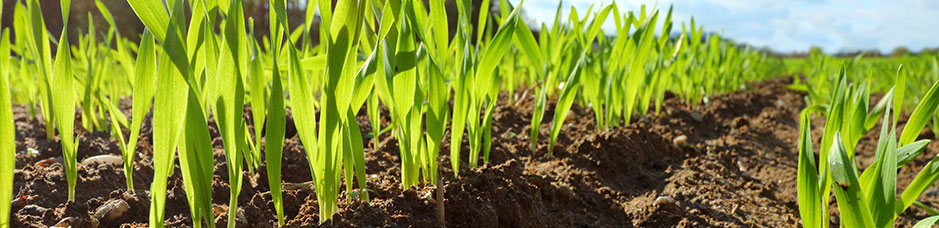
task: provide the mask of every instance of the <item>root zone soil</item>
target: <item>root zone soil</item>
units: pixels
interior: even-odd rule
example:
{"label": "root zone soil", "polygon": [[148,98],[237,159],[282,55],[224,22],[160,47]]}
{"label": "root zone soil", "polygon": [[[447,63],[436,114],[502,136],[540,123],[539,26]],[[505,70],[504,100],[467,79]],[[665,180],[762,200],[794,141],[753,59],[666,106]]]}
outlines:
{"label": "root zone soil", "polygon": [[[464,154],[460,177],[453,176],[447,153],[441,153],[446,227],[795,227],[800,225],[796,200],[798,113],[803,107],[803,94],[786,89],[787,79],[777,79],[753,84],[749,90],[713,97],[710,103],[691,107],[672,97],[667,100],[660,114],[635,119],[632,125],[597,131],[589,109],[574,107],[559,138],[554,158],[545,158],[550,124],[542,124],[540,143],[530,151],[528,133],[532,105],[528,96],[518,103],[499,107],[494,118],[492,151],[488,165],[468,170]],[[145,120],[133,173],[135,190],[127,190],[121,164],[98,158],[120,156],[119,146],[107,133],[79,130],[79,177],[75,202],[66,202],[67,190],[58,141],[45,139],[43,122],[28,116],[26,107],[15,107],[17,154],[14,187],[13,227],[46,227],[65,221],[74,227],[146,227],[149,213],[149,184],[152,180],[150,137],[152,126]],[[309,164],[289,119],[283,160],[284,200],[287,227],[333,226],[344,227],[430,227],[437,226],[435,186],[401,190],[398,150],[395,140],[386,134],[366,144],[366,163],[371,202],[343,199],[338,213],[331,222],[320,224],[315,195],[310,184]],[[247,181],[239,196],[238,227],[274,227],[276,219],[263,165],[256,173],[245,172]],[[169,178],[166,214],[166,227],[188,227],[192,224],[179,170]],[[213,190],[217,226],[225,226],[229,189],[221,141],[212,123],[216,160]],[[927,155],[904,167],[899,175],[901,186],[905,186],[939,149],[930,145]],[[909,225],[928,214],[917,208],[912,208],[897,220],[900,225]],[[870,163],[870,149],[877,141],[864,139],[858,157],[862,168]],[[932,190],[922,199],[925,204],[939,205],[939,191]],[[364,112],[358,118],[364,132],[371,132]],[[823,122],[815,121],[817,141]],[[450,146],[445,139],[442,151],[448,151]],[[130,105],[124,105],[123,110],[129,114]],[[831,222],[838,223],[835,213]]]}

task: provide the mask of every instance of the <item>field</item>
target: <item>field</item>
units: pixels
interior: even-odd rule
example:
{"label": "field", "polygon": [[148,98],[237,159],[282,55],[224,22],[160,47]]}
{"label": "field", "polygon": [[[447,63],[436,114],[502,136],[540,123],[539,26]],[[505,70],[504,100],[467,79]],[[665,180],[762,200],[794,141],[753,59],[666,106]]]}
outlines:
{"label": "field", "polygon": [[[672,22],[672,8],[626,9],[614,4],[570,10],[569,19],[555,18],[552,24],[528,24],[521,15],[525,2],[481,1],[493,10],[480,10],[478,1],[322,0],[305,2],[302,24],[287,23],[298,17],[285,0],[270,0],[266,18],[249,17],[241,0],[126,0],[146,30],[123,35],[107,4],[94,0],[95,12],[111,26],[105,31],[68,29],[72,1],[60,0],[62,31],[48,29],[49,7],[45,1],[27,0],[5,5],[13,26],[0,29],[0,203],[0,227],[532,227],[931,227],[939,218],[939,188],[932,187],[939,175],[938,146],[929,142],[939,136],[939,54],[929,53],[891,57],[834,57],[815,51],[805,58],[778,58],[706,31],[701,24]],[[614,22],[614,31],[604,31],[603,22]]]}

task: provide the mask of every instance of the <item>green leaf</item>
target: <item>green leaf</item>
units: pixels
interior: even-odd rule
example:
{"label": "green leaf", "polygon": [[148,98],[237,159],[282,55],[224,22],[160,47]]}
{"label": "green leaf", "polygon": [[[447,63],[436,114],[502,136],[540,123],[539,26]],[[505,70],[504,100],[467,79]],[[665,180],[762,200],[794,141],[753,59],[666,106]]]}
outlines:
{"label": "green leaf", "polygon": [[431,0],[430,3],[430,15],[432,19],[434,36],[436,40],[434,41],[438,47],[437,55],[443,54],[448,50],[449,38],[449,31],[447,14],[445,4],[445,0]]}
{"label": "green leaf", "polygon": [[888,100],[892,100],[894,95],[895,88],[891,88],[886,94],[884,94],[875,106],[868,112],[868,116],[866,117],[866,121],[864,129],[867,130],[871,129],[877,122],[877,121],[884,112],[886,108]]}
{"label": "green leaf", "polygon": [[[895,94],[894,104],[894,109],[896,113],[901,113],[905,94],[907,89],[907,80],[908,76],[905,72],[902,64],[900,64],[897,70],[896,75],[896,83],[894,87]],[[900,118],[898,114],[895,118],[896,119]],[[900,146],[905,145],[904,143]]]}
{"label": "green leaf", "polygon": [[896,214],[901,214],[915,202],[917,198],[939,178],[939,156],[937,156],[924,166],[920,172],[909,185],[905,189],[898,200],[896,207]]}
{"label": "green leaf", "polygon": [[[286,123],[286,116],[284,106],[283,90],[279,71],[275,70],[273,76],[270,101],[269,105],[267,123],[268,130],[265,136],[266,143],[265,146],[266,160],[268,175],[268,180],[272,194],[272,198],[274,203],[278,218],[278,225],[283,226],[284,222],[284,216],[282,194],[280,190],[281,182],[281,170],[283,143],[285,135]],[[273,61],[274,66],[277,70],[277,61]]]}
{"label": "green leaf", "polygon": [[[24,31],[17,30],[16,34],[26,34],[25,38],[33,38],[29,42],[25,39],[16,42],[17,44],[26,43],[33,56],[40,64],[39,68],[42,73],[41,81],[44,81],[40,87],[42,99],[42,116],[48,116],[55,117],[54,111],[53,86],[53,68],[54,64],[52,60],[51,49],[48,41],[49,37],[42,14],[40,3],[36,0],[29,0],[25,10],[20,16],[21,22],[18,27],[22,27]],[[55,118],[43,118],[45,121],[47,139],[54,140],[55,128]],[[32,23],[24,24],[28,22]]]}
{"label": "green leaf", "polygon": [[517,7],[508,17],[508,19],[502,24],[494,37],[490,40],[485,49],[481,54],[481,58],[476,71],[476,80],[475,85],[477,96],[483,96],[489,91],[491,84],[495,81],[494,72],[501,61],[513,39],[519,18],[520,11],[521,7]]}
{"label": "green leaf", "polygon": [[478,22],[476,23],[477,27],[477,43],[482,43],[483,39],[486,29],[487,22],[489,18],[488,13],[489,15],[490,0],[482,0],[482,3],[480,4],[479,14],[477,18]]}
{"label": "green leaf", "polygon": [[[893,221],[895,217],[893,211],[888,209],[895,207],[896,193],[897,153],[895,123],[891,124],[890,111],[888,108],[885,112],[882,131],[879,140],[877,150],[877,162],[879,165],[871,171],[874,175],[870,182],[872,183],[861,183],[862,189],[866,195],[865,200],[869,202],[871,214],[874,216],[874,222],[877,227],[892,227]],[[880,208],[889,208],[886,210],[880,210]],[[871,187],[864,186],[869,184]]]}
{"label": "green leaf", "polygon": [[75,84],[72,72],[71,57],[68,43],[66,30],[63,29],[56,56],[55,62],[52,89],[55,99],[53,99],[53,111],[60,136],[60,141],[62,145],[62,151],[65,163],[65,167],[69,190],[69,201],[74,201],[74,190],[77,179],[77,156],[77,148],[75,139],[73,134],[74,130],[75,94],[74,88]]}
{"label": "green leaf", "polygon": [[921,220],[915,224],[913,228],[929,228],[931,227],[939,221],[939,216],[934,216],[926,218],[922,220]]}
{"label": "green leaf", "polygon": [[[343,125],[346,120],[346,114],[351,104],[355,75],[356,61],[355,50],[357,50],[354,42],[358,40],[363,20],[365,0],[338,2],[331,17],[323,21],[330,25],[326,35],[326,55],[325,82],[323,86],[323,95],[321,106],[319,131],[321,136],[319,148],[310,159],[313,163],[317,198],[319,202],[321,223],[330,219],[336,211],[339,192],[341,168],[344,160],[348,160],[348,156],[351,149],[344,146],[347,142],[343,136],[343,132],[347,132]],[[320,8],[320,15],[327,15],[328,7]],[[329,6],[321,2],[320,5]]]}
{"label": "green leaf", "polygon": [[372,130],[371,139],[373,143],[373,149],[378,149],[380,140],[381,130],[381,118],[380,101],[379,101],[377,89],[374,90],[376,91],[372,91],[370,96],[367,102],[367,109],[369,120]]}
{"label": "green leaf", "polygon": [[[120,127],[121,125],[118,119],[122,117],[125,118],[123,113],[121,113],[119,108],[113,105],[109,105],[112,103],[109,101],[102,101],[109,104],[104,106],[106,106],[108,111],[111,123],[111,127],[112,135],[116,135],[116,138],[118,138],[122,155],[126,157],[126,155],[134,151],[128,151],[126,145],[126,141],[123,135],[122,131]],[[132,162],[129,166],[126,159],[125,162],[124,169],[124,173],[127,185],[129,190],[133,190],[133,186],[132,171],[133,167]]]}
{"label": "green leaf", "polygon": [[164,52],[161,56],[157,81],[157,95],[154,99],[153,128],[153,156],[154,178],[151,187],[151,201],[149,222],[151,227],[163,227],[164,218],[165,198],[167,190],[167,178],[172,170],[180,133],[183,128],[187,106],[179,105],[185,103],[188,98],[187,92],[188,88],[179,71],[174,68],[168,54]]}
{"label": "green leaf", "polygon": [[547,157],[553,157],[553,148],[560,131],[572,105],[577,91],[580,87],[577,83],[581,74],[581,68],[585,61],[585,57],[588,49],[584,49],[577,61],[577,62],[566,81],[555,109],[548,151]]}
{"label": "green leaf", "polygon": [[[290,103],[292,113],[298,133],[300,139],[303,144],[308,158],[312,158],[318,147],[317,138],[315,110],[314,103],[313,84],[309,81],[310,75],[305,75],[301,64],[295,49],[291,47],[287,47],[288,57],[288,68]],[[311,175],[314,175],[313,170],[314,161],[310,159],[311,171]]]}
{"label": "green leaf", "polygon": [[[156,39],[162,43],[164,51],[168,53],[170,59],[181,73],[190,87],[199,88],[188,59],[187,49],[183,41],[186,40],[186,34],[183,30],[185,17],[184,13],[182,0],[172,0],[166,1],[170,5],[164,6],[161,1],[135,0],[128,0],[128,2],[137,14],[143,24],[152,32]],[[242,32],[245,26],[240,26]]]}
{"label": "green leaf", "polygon": [[898,154],[896,159],[897,163],[897,167],[901,167],[908,163],[912,161],[921,154],[925,151],[930,142],[930,140],[923,139],[925,140],[920,140],[899,148],[896,153]]}
{"label": "green leaf", "polygon": [[799,157],[797,183],[798,187],[798,204],[803,226],[809,228],[815,228],[822,227],[822,223],[827,223],[827,216],[820,207],[825,207],[828,205],[822,205],[821,196],[818,186],[819,181],[818,170],[812,149],[811,122],[811,109],[804,109],[801,114],[800,134],[798,147],[799,151]]}
{"label": "green leaf", "polygon": [[392,95],[395,106],[391,109],[395,113],[392,117],[398,131],[396,137],[400,146],[402,169],[402,187],[406,188],[417,185],[419,180],[420,148],[421,120],[421,104],[423,100],[419,91],[417,69],[413,64],[417,62],[416,51],[414,40],[407,38],[413,36],[409,27],[401,26],[400,35],[397,45],[395,64],[395,75],[392,80]]}
{"label": "green leaf", "polygon": [[530,133],[530,150],[535,152],[537,145],[538,139],[540,132],[540,127],[545,110],[546,106],[547,99],[546,88],[538,88],[537,95],[531,121]]}
{"label": "green leaf", "polygon": [[251,53],[250,58],[248,62],[247,81],[250,88],[249,92],[256,145],[252,145],[253,156],[256,160],[255,166],[259,165],[261,155],[260,151],[262,134],[261,133],[265,127],[265,120],[267,112],[268,92],[267,79],[264,73],[261,53],[256,41],[250,39]]}
{"label": "green leaf", "polygon": [[194,226],[200,228],[202,221],[210,227],[215,227],[215,215],[212,206],[212,188],[214,165],[213,150],[206,119],[199,102],[194,94],[195,90],[189,89],[189,95],[187,99],[187,107],[183,134],[180,138],[178,148],[181,171]]}
{"label": "green leaf", "polygon": [[355,118],[355,112],[351,110],[358,110],[358,108],[354,109],[350,108],[346,113],[345,122],[345,128],[343,134],[347,136],[345,141],[346,145],[344,159],[345,166],[347,170],[351,170],[355,173],[346,173],[346,184],[347,194],[352,194],[352,176],[354,176],[359,187],[362,191],[359,195],[363,202],[369,202],[369,195],[367,189],[367,179],[365,169],[364,148],[361,131]]}
{"label": "green leaf", "polygon": [[[0,187],[0,202],[11,202],[13,195],[13,183],[15,163],[15,130],[12,109],[11,89],[10,84],[11,71],[9,66],[10,46],[10,39],[9,30],[2,29],[2,35],[0,35]],[[0,203],[0,227],[10,227],[11,207],[11,203]],[[2,3],[0,3],[0,11],[2,11]]]}
{"label": "green leaf", "polygon": [[531,31],[526,23],[517,23],[518,28],[514,37],[513,43],[522,50],[529,61],[529,63],[535,65],[533,68],[535,69],[536,73],[539,77],[543,77],[546,73],[545,73],[547,65],[535,39]]}
{"label": "green leaf", "polygon": [[60,8],[62,15],[62,19],[64,26],[62,27],[67,27],[69,19],[69,14],[71,7],[71,0],[60,0]]}
{"label": "green leaf", "polygon": [[169,14],[166,7],[163,3],[163,1],[141,0],[127,0],[129,4],[142,22],[155,36],[157,40],[163,41],[166,37],[170,19]]}
{"label": "green leaf", "polygon": [[[221,46],[218,64],[218,72],[216,84],[218,95],[213,102],[215,106],[215,116],[226,154],[226,162],[228,170],[230,185],[230,191],[229,208],[237,208],[239,194],[241,190],[241,186],[244,175],[242,173],[244,156],[241,152],[246,151],[241,145],[245,137],[242,115],[244,102],[243,70],[242,72],[241,57],[244,43],[241,42],[246,33],[244,23],[241,1],[233,0],[229,6],[228,19],[225,26],[224,33],[225,43]],[[235,227],[237,210],[228,210],[228,226],[231,228]]]}
{"label": "green leaf", "polygon": [[[134,155],[139,138],[139,135],[142,123],[146,115],[149,111],[156,88],[156,56],[154,48],[155,44],[151,33],[145,29],[137,56],[135,71],[135,81],[133,90],[132,107],[132,123],[129,129],[131,133],[126,146],[128,153],[123,154],[125,171],[125,175],[132,176]],[[133,189],[132,181],[128,183],[128,189]]]}
{"label": "green leaf", "polygon": [[[95,5],[100,13],[101,13],[103,17],[113,30],[119,34],[121,30],[117,29],[117,25],[113,16],[104,3],[99,0],[95,0]],[[116,46],[120,47],[123,45],[118,45]]]}
{"label": "green leaf", "polygon": [[[283,226],[285,222],[284,213],[283,198],[281,190],[281,177],[282,157],[286,125],[286,118],[284,98],[284,94],[278,58],[283,35],[280,29],[288,30],[286,21],[285,4],[283,0],[272,0],[271,4],[274,10],[275,16],[271,18],[272,44],[272,83],[270,96],[267,111],[267,132],[265,136],[265,146],[266,164],[269,187],[271,190],[271,194],[278,220],[278,226]],[[315,1],[311,1],[313,5],[315,9]],[[256,134],[260,135],[260,131],[256,130]],[[293,58],[290,58],[292,63],[294,63]],[[289,49],[293,50],[292,45]]]}
{"label": "green leaf", "polygon": [[[913,142],[919,135],[921,131],[932,116],[936,111],[937,107],[939,107],[939,88],[939,80],[933,84],[923,97],[919,104],[917,105],[903,129],[898,146],[904,146]],[[895,97],[899,97],[897,94]]]}
{"label": "green leaf", "polygon": [[839,208],[841,218],[841,222],[844,227],[874,227],[873,217],[869,210],[869,204],[863,198],[858,178],[857,167],[850,158],[842,142],[840,133],[836,132],[830,154],[832,155],[828,161],[831,167],[831,176],[836,184],[833,186]]}

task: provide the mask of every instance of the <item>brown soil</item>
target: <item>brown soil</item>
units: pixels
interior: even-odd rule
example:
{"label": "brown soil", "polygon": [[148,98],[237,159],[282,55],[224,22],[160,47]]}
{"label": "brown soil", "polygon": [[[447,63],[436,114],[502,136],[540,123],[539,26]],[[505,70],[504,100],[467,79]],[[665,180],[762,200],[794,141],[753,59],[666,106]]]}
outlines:
{"label": "brown soil", "polygon": [[[787,79],[777,79],[754,84],[750,90],[712,97],[709,104],[691,107],[674,98],[667,99],[661,114],[635,118],[632,125],[597,131],[592,112],[582,106],[574,108],[559,138],[554,158],[545,158],[553,106],[548,108],[536,152],[529,150],[528,136],[532,95],[524,95],[521,103],[499,107],[494,118],[492,151],[488,165],[469,170],[465,153],[462,158],[460,176],[454,178],[449,161],[449,140],[444,140],[440,166],[445,189],[446,226],[453,227],[792,227],[799,225],[795,182],[797,166],[798,113],[803,106],[803,94],[786,89]],[[67,190],[58,140],[46,140],[42,122],[27,115],[26,107],[15,107],[17,158],[14,191],[21,199],[14,204],[13,227],[43,227],[68,219],[76,227],[145,227],[148,220],[148,192],[153,173],[149,146],[151,126],[145,120],[134,171],[135,191],[126,190],[122,167],[105,164],[79,165],[76,202],[66,202]],[[379,138],[378,149],[367,140],[366,164],[372,200],[366,203],[342,198],[337,216],[325,226],[354,227],[431,227],[437,224],[434,186],[401,190],[397,142],[386,134]],[[263,165],[256,173],[245,172],[247,182],[239,195],[239,210],[244,216],[238,227],[273,227],[276,221]],[[306,227],[319,225],[318,208],[312,186],[284,191],[287,227]],[[282,170],[284,183],[301,183],[311,180],[308,163],[293,125],[288,127]],[[165,219],[167,227],[190,227],[192,222],[178,169],[170,178]],[[216,163],[213,202],[218,205],[217,225],[224,226],[228,191],[224,152],[213,124]],[[119,145],[105,133],[91,133],[79,129],[79,161],[92,156],[106,154],[120,155]],[[92,216],[101,205],[113,200],[124,200],[131,208],[116,220],[100,221]],[[899,182],[904,187],[927,162],[927,158],[920,158],[902,169]],[[864,139],[858,156],[863,167],[870,163],[869,146],[876,142]],[[900,225],[907,224],[927,215],[915,207],[899,219]],[[924,203],[939,205],[939,191],[931,191]],[[364,110],[358,118],[364,132],[371,132]],[[926,157],[933,157],[939,147],[931,145]],[[673,143],[680,135],[688,139],[683,145]]]}

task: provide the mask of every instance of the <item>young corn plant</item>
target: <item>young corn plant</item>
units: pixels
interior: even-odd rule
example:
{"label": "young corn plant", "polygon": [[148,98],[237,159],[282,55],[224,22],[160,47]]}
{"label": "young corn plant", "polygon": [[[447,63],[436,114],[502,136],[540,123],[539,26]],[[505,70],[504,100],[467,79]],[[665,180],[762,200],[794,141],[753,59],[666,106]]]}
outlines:
{"label": "young corn plant", "polygon": [[[562,126],[576,97],[577,92],[580,88],[581,84],[581,75],[585,72],[582,68],[584,67],[588,53],[591,48],[595,38],[600,31],[600,27],[603,23],[614,5],[609,5],[597,14],[586,32],[583,37],[578,37],[578,44],[574,46],[581,52],[574,63],[569,75],[563,85],[555,111],[554,117],[551,130],[550,139],[547,156],[553,158],[553,148],[559,135]],[[582,27],[576,25],[584,23],[575,22],[575,28]],[[571,18],[577,18],[576,15]]]}
{"label": "young corn plant", "polygon": [[[283,31],[289,31],[286,19],[285,1],[281,0],[271,0],[270,4],[274,14],[270,19],[271,42],[270,42],[272,62],[272,85],[270,89],[269,101],[259,100],[251,102],[266,103],[267,116],[266,121],[267,132],[265,136],[265,147],[264,147],[269,186],[277,215],[278,226],[283,226],[285,221],[284,217],[283,200],[281,189],[281,175],[283,143],[285,137],[286,119],[283,88],[278,58],[283,44]],[[258,87],[263,87],[267,84],[262,82],[260,78],[253,83],[256,83],[254,92],[258,92]],[[261,130],[256,125],[255,134],[260,135]],[[255,113],[263,113],[262,111],[255,110]]]}
{"label": "young corn plant", "polygon": [[[365,1],[339,1],[334,10],[330,1],[319,1],[319,11],[324,23],[330,26],[320,30],[325,33],[326,45],[325,63],[323,70],[322,99],[319,103],[321,108],[318,129],[315,116],[314,84],[301,65],[297,51],[292,47],[293,39],[286,48],[289,58],[288,74],[290,79],[291,106],[295,117],[299,136],[305,146],[315,186],[321,222],[328,221],[337,210],[341,170],[345,169],[347,187],[352,185],[353,174],[358,179],[360,188],[365,188],[364,151],[361,141],[361,136],[352,110],[358,110],[368,96],[367,91],[371,90],[371,80],[363,77],[370,74],[356,72],[357,63],[356,52],[364,18]],[[360,69],[367,69],[372,65],[367,62]]]}
{"label": "young corn plant", "polygon": [[[75,201],[75,187],[77,180],[77,142],[74,136],[74,127],[75,93],[74,91],[75,83],[73,78],[70,47],[68,41],[67,29],[63,28],[58,45],[53,72],[53,83],[51,88],[54,90],[53,110],[60,137],[60,142],[62,146],[63,157],[65,162],[66,177],[69,191],[68,196],[69,201]],[[63,21],[67,22],[69,5],[69,1],[62,1],[63,15]]]}
{"label": "young corn plant", "polygon": [[[162,227],[164,218],[165,196],[167,185],[167,178],[171,173],[178,148],[184,183],[193,216],[193,226],[198,227],[204,222],[210,227],[214,226],[214,215],[211,207],[212,155],[206,119],[208,115],[203,109],[201,86],[195,78],[185,42],[187,33],[184,32],[185,20],[182,1],[170,1],[165,5],[160,2],[129,0],[130,5],[147,28],[153,35],[154,40],[159,41],[163,47],[157,64],[156,89],[153,107],[153,134],[154,178],[151,187],[150,225],[154,227]],[[197,4],[194,8],[197,14],[205,15],[209,11],[216,11],[216,6]],[[203,31],[213,31],[207,27],[199,27],[205,30],[195,30],[197,35],[206,38],[215,38],[214,33]],[[148,58],[146,54],[138,55],[138,61],[145,67],[153,61],[139,59]],[[234,210],[229,210],[229,226],[234,227]],[[235,192],[240,183],[236,178],[233,178],[232,191]],[[141,96],[147,96],[146,84],[141,84]],[[226,136],[231,136],[230,128],[221,128]],[[135,111],[147,107],[134,105]],[[231,142],[233,137],[225,137],[225,143]],[[205,20],[205,18],[193,17],[194,20]],[[208,67],[215,63],[202,65]],[[231,169],[234,164],[229,162]]]}
{"label": "young corn plant", "polygon": [[[554,77],[549,77],[549,72],[553,73],[556,69],[549,70],[549,66],[555,68],[562,65],[557,63],[561,58],[559,57],[561,48],[563,48],[563,43],[557,44],[561,39],[563,31],[560,27],[560,17],[555,17],[553,26],[551,30],[542,24],[541,31],[539,39],[543,41],[538,44],[536,51],[531,45],[534,43],[533,34],[531,38],[521,29],[521,38],[528,41],[524,42],[522,46],[530,62],[543,64],[540,66],[535,66],[536,80],[542,85],[536,89],[536,98],[530,126],[529,139],[530,137],[530,149],[535,152],[540,132],[540,126],[545,112],[549,91],[553,91],[552,81]],[[560,1],[556,10],[556,15],[560,15],[561,9]]]}
{"label": "young corn plant", "polygon": [[654,12],[650,19],[646,20],[645,15],[644,9],[638,20],[633,22],[642,23],[637,32],[640,35],[634,35],[636,45],[634,50],[636,54],[626,65],[628,67],[622,82],[625,87],[624,90],[625,105],[623,113],[623,121],[627,126],[630,122],[635,111],[642,99],[641,90],[642,86],[646,84],[648,75],[644,67],[648,59],[654,55],[655,40],[654,39],[654,33],[658,16],[658,11]]}
{"label": "young corn plant", "polygon": [[130,135],[125,145],[122,145],[122,154],[124,162],[124,171],[128,189],[132,190],[134,188],[132,174],[134,167],[133,165],[136,147],[139,140],[139,135],[142,124],[145,117],[150,110],[152,101],[156,88],[156,58],[155,45],[152,34],[147,30],[145,30],[140,44],[135,66],[135,81],[133,90],[132,107],[132,115],[130,129]]}
{"label": "young corn plant", "polygon": [[[393,69],[384,69],[388,71],[393,71],[394,76],[389,80],[390,84],[393,103],[391,110],[393,123],[395,127],[393,132],[400,145],[400,149],[402,168],[402,187],[406,189],[419,184],[421,156],[424,150],[422,137],[423,131],[423,104],[423,95],[419,86],[417,68],[418,58],[416,41],[412,38],[416,35],[408,23],[397,23],[396,39],[394,46],[394,59],[385,59]],[[403,2],[402,10],[412,6],[413,1]],[[415,18],[399,17],[404,20],[415,20]]]}
{"label": "young corn plant", "polygon": [[449,44],[447,18],[443,0],[432,0],[430,4],[430,14],[422,10],[425,6],[419,1],[415,1],[407,7],[409,17],[415,22],[410,24],[420,37],[422,46],[421,52],[423,57],[418,65],[419,83],[426,101],[422,107],[425,117],[425,136],[421,144],[419,159],[424,183],[437,184],[438,158],[440,147],[450,116],[448,104],[450,87],[446,82],[446,74],[450,72],[448,66],[451,66],[451,58],[444,57],[450,53]]}
{"label": "young corn plant", "polygon": [[[15,30],[14,34],[18,34],[16,44],[25,44],[25,50],[20,49],[19,54],[26,54],[25,57],[37,63],[31,66],[32,70],[40,72],[38,79],[41,82],[39,87],[41,96],[41,116],[45,123],[45,128],[47,139],[54,139],[55,135],[56,123],[53,104],[53,68],[54,64],[52,60],[51,48],[49,42],[49,37],[43,17],[40,3],[36,0],[28,0],[25,5],[20,4],[16,4],[15,13],[17,17],[17,21],[14,25]],[[62,1],[63,4],[68,1]]]}
{"label": "young corn plant", "polygon": [[244,147],[245,133],[244,122],[242,115],[244,104],[244,91],[243,72],[244,74],[242,55],[246,55],[244,39],[246,33],[241,2],[237,0],[229,1],[222,37],[225,41],[218,44],[220,51],[216,79],[217,96],[213,101],[213,108],[226,153],[226,160],[231,188],[229,206],[229,227],[234,227],[238,198],[243,180],[243,160],[248,150]]}
{"label": "young corn plant", "polygon": [[163,227],[166,185],[166,179],[170,174],[175,156],[181,130],[184,126],[184,121],[187,106],[178,106],[188,99],[187,88],[185,82],[180,75],[172,66],[168,56],[165,51],[161,58],[159,69],[161,73],[157,77],[157,95],[154,99],[153,120],[153,154],[154,180],[151,187],[150,226]]}
{"label": "young corn plant", "polygon": [[[79,42],[77,46],[76,57],[73,64],[77,69],[84,65],[84,77],[79,78],[78,84],[83,84],[82,90],[75,91],[82,94],[81,100],[82,120],[82,127],[92,132],[100,130],[102,122],[99,118],[98,105],[96,98],[100,96],[101,92],[103,76],[100,72],[104,69],[103,64],[99,60],[101,56],[99,50],[96,34],[93,18],[90,12],[88,14],[89,22],[88,35],[84,35],[84,42]],[[76,69],[74,74],[78,75],[80,71]]]}
{"label": "young corn plant", "polygon": [[[457,50],[457,56],[461,56],[454,82],[454,100],[451,142],[451,161],[454,171],[458,173],[461,146],[464,129],[467,133],[470,149],[468,162],[471,169],[477,167],[479,160],[482,159],[484,163],[488,161],[488,154],[489,149],[486,137],[491,135],[491,119],[497,102],[499,86],[495,70],[512,41],[518,27],[520,6],[508,15],[491,39],[485,42],[482,38],[485,28],[484,24],[488,19],[488,9],[480,9],[479,18],[482,23],[478,23],[477,45],[476,49],[471,47],[469,20],[471,9],[470,1],[457,0],[459,13],[457,37],[455,43]],[[484,1],[482,6],[487,6],[489,1]],[[473,50],[482,50],[474,54]],[[479,152],[484,152],[481,158]]]}

